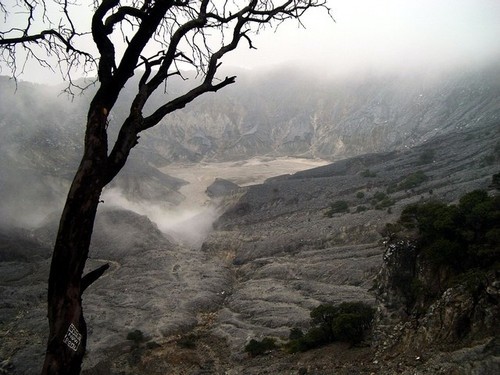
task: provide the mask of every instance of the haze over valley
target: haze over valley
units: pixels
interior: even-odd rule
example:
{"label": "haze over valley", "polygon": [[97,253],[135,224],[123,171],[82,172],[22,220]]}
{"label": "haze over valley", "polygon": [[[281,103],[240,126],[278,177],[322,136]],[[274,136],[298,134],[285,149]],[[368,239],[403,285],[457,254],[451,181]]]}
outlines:
{"label": "haze over valley", "polygon": [[[240,71],[237,84],[201,98],[164,119],[160,127],[144,132],[125,167],[102,195],[88,262],[89,270],[108,262],[111,268],[84,294],[84,307],[89,329],[88,353],[84,362],[84,374],[329,374],[414,373],[493,373],[499,367],[498,338],[498,275],[489,274],[473,305],[463,288],[452,289],[431,307],[445,318],[438,321],[424,310],[415,316],[394,296],[383,233],[386,223],[395,222],[407,204],[441,201],[456,204],[465,193],[481,188],[493,196],[499,193],[492,177],[500,172],[500,71],[495,64],[473,69],[440,74],[412,71],[326,78],[288,68],[254,73]],[[33,374],[41,367],[46,335],[46,284],[51,251],[64,198],[81,154],[88,93],[69,101],[57,95],[62,87],[18,82],[0,76],[0,239],[0,370],[10,374]],[[352,348],[336,344],[303,353],[276,351],[263,357],[248,355],[243,348],[253,339],[271,337],[284,344],[292,328],[310,329],[310,311],[320,304],[363,301],[377,308],[377,323],[366,344]],[[110,131],[126,116],[127,90],[111,114]],[[181,80],[166,95],[180,93],[190,84]],[[138,330],[144,337],[135,341],[126,336]],[[346,207],[335,212],[335,202],[344,202]]]}

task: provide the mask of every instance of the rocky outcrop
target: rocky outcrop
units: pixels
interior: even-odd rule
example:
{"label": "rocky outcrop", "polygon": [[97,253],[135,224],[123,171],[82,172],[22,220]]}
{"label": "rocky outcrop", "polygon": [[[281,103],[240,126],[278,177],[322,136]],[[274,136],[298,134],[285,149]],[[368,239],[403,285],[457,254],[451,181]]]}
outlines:
{"label": "rocky outcrop", "polygon": [[220,198],[224,196],[236,192],[241,188],[236,184],[227,180],[219,178],[216,178],[214,182],[209,186],[207,187],[206,192],[207,196],[211,198]]}
{"label": "rocky outcrop", "polygon": [[380,303],[374,331],[374,344],[377,349],[376,360],[387,361],[389,368],[397,362],[401,373],[406,373],[410,367],[418,369],[418,373],[491,374],[500,371],[500,349],[499,345],[500,329],[500,274],[494,271],[474,272],[459,277],[447,275],[443,277],[455,277],[457,281],[436,296],[429,298],[429,294],[433,295],[436,288],[436,280],[442,278],[449,270],[433,268],[419,256],[416,241],[398,239],[387,243],[383,258],[384,262],[376,281],[378,298]]}

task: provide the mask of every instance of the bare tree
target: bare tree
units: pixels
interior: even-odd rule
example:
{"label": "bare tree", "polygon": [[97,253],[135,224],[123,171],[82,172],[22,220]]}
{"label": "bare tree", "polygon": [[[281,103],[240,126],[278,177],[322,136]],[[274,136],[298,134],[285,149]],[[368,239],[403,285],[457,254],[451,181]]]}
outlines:
{"label": "bare tree", "polygon": [[[216,74],[223,56],[235,49],[243,39],[250,48],[254,48],[251,37],[267,26],[274,27],[289,19],[299,20],[310,8],[327,8],[324,0],[197,0],[94,0],[91,5],[91,21],[88,27],[75,12],[84,12],[85,8],[78,10],[76,0],[10,0],[9,5],[3,0],[0,4],[6,26],[0,33],[0,58],[13,76],[18,76],[24,70],[24,61],[32,59],[49,69],[58,69],[69,82],[70,91],[79,85],[71,76],[78,69],[88,74],[97,73],[98,87],[88,109],[83,156],[69,191],[60,222],[52,258],[48,287],[48,303],[49,335],[43,374],[79,374],[86,347],[87,331],[82,309],[82,292],[105,272],[107,265],[83,275],[97,209],[102,189],[114,178],[124,165],[132,148],[138,143],[140,133],[158,124],[166,115],[183,107],[202,94],[217,91],[235,82],[234,76],[217,79]],[[163,104],[147,115],[142,112],[148,100],[158,89],[167,91],[172,77],[182,75],[182,69],[187,66],[194,67],[198,74],[198,79],[191,89],[174,98],[166,99]],[[118,137],[108,150],[108,130],[109,116],[124,86],[135,74],[139,77],[137,91],[130,105],[128,116],[119,128]],[[84,43],[88,39],[93,40],[93,46]]]}

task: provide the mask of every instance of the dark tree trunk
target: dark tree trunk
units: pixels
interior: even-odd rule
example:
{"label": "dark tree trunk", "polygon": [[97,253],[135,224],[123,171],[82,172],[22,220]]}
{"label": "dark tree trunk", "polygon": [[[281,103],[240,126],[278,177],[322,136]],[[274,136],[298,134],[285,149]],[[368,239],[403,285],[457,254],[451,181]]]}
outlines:
{"label": "dark tree trunk", "polygon": [[[251,23],[259,28],[273,20],[280,23],[287,19],[299,19],[308,8],[326,7],[322,0],[296,1],[287,0],[278,5],[271,1],[251,0],[239,8],[234,1],[234,13],[223,1],[221,6],[207,0],[196,2],[166,0],[160,1],[131,2],[130,6],[121,5],[119,0],[94,1],[95,7],[90,30],[99,53],[97,72],[100,85],[89,107],[83,157],[71,186],[61,218],[51,263],[48,290],[48,302],[49,336],[42,374],[79,374],[86,348],[87,332],[81,301],[83,291],[103,274],[107,265],[82,276],[87,258],[96,214],[102,189],[114,178],[124,165],[132,148],[137,144],[139,133],[156,125],[167,115],[184,107],[198,97],[209,92],[215,92],[235,82],[235,76],[217,80],[215,76],[224,55],[236,49],[242,37],[254,48],[249,35]],[[61,62],[74,62],[73,57],[83,53],[73,47],[72,40],[78,33],[61,22],[57,30],[49,30],[36,35],[28,35],[35,7],[29,2],[24,3],[29,17],[23,38],[5,38],[0,34],[0,49],[10,51],[7,56],[15,56],[13,47],[18,43],[44,42],[47,35],[56,36],[61,43],[55,55],[62,56]],[[188,91],[165,102],[147,117],[143,117],[143,108],[153,93],[173,76],[182,76],[177,63],[193,65],[202,78]],[[137,93],[131,104],[129,116],[121,126],[117,140],[108,156],[107,118],[124,86],[140,67],[144,68]],[[128,41],[121,58],[117,58],[112,40],[114,29],[119,30]],[[211,46],[206,36],[215,30],[222,38],[220,47]],[[148,56],[144,51],[150,41],[157,42],[158,51]],[[51,38],[44,44],[48,50],[59,45]],[[122,27],[124,23],[133,25],[128,38]],[[70,22],[66,1],[60,3],[63,12]],[[187,42],[193,53],[187,56],[182,45]],[[86,60],[84,71],[87,63],[96,61],[90,54],[83,54]],[[4,34],[18,33],[21,29],[13,28]],[[38,5],[44,9],[43,18],[48,20],[44,5]]]}
{"label": "dark tree trunk", "polygon": [[87,333],[86,323],[83,315],[81,295],[83,291],[88,285],[87,280],[82,284],[82,276],[88,254],[94,221],[106,174],[107,143],[106,128],[107,111],[102,107],[97,106],[89,115],[85,145],[85,152],[70,189],[61,218],[52,258],[48,288],[48,307],[49,335],[45,360],[42,374],[79,374],[83,357],[86,349]]}

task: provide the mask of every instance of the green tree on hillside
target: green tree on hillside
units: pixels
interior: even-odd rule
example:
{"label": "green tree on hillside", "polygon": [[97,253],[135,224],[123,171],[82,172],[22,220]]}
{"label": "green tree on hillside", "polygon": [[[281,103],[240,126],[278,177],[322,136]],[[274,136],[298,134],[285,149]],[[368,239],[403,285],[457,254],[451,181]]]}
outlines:
{"label": "green tree on hillside", "polygon": [[366,333],[370,327],[374,316],[374,308],[362,302],[345,302],[338,305],[326,304],[322,304],[313,309],[310,314],[311,318],[311,328],[305,333],[300,335],[295,331],[294,335],[290,334],[290,342],[286,345],[291,352],[304,351],[318,347],[337,341],[346,342],[352,345],[360,343],[365,337]]}
{"label": "green tree on hillside", "polygon": [[500,197],[492,197],[482,190],[477,190],[464,195],[460,200],[458,205],[449,205],[439,202],[431,202],[423,204],[415,204],[407,207],[402,211],[399,222],[406,228],[414,228],[418,230],[418,242],[422,253],[429,261],[438,266],[451,266],[455,272],[464,272],[473,268],[487,268],[492,267],[500,261],[500,205]]}

